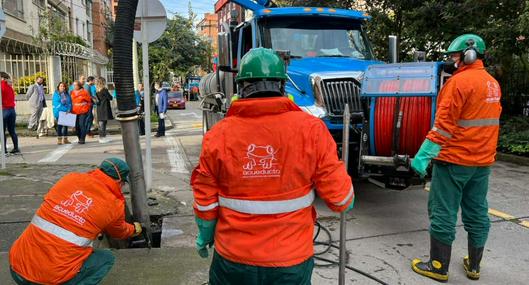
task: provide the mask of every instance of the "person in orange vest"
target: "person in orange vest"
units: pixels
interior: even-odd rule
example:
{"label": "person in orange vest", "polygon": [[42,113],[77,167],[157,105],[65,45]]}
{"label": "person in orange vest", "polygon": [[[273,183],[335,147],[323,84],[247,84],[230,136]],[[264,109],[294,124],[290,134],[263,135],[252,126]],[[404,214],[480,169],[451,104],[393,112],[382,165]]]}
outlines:
{"label": "person in orange vest", "polygon": [[130,170],[126,162],[117,158],[110,158],[104,160],[97,169],[86,173],[71,173],[63,177],[50,189],[29,225],[13,245],[10,251],[9,258],[11,269],[11,275],[17,284],[98,284],[106,275],[114,264],[114,257],[111,251],[93,248],[92,244],[99,234],[105,232],[117,239],[126,239],[141,234],[142,228],[140,223],[129,224],[125,220],[125,199],[121,190],[127,179]]}
{"label": "person in orange vest", "polygon": [[214,244],[215,248],[209,276],[209,284],[310,284],[313,267],[313,235],[316,213],[313,203],[316,195],[323,199],[332,211],[340,212],[352,209],[354,204],[354,192],[351,179],[337,154],[337,146],[323,121],[302,111],[297,105],[284,95],[286,75],[285,64],[273,50],[263,48],[251,49],[242,59],[237,79],[241,99],[233,101],[226,117],[205,134],[199,164],[193,171],[191,180],[194,196],[194,210],[199,231],[196,246],[201,257],[209,256],[207,246]]}
{"label": "person in orange vest", "polygon": [[494,163],[499,132],[499,120],[502,108],[500,103],[501,91],[498,82],[486,71],[482,60],[485,50],[485,43],[481,37],[473,34],[465,34],[457,38],[450,44],[447,53],[450,58],[444,65],[445,71],[454,74],[443,87],[437,100],[438,106],[434,125],[415,157],[411,166],[420,176],[425,176],[429,163],[433,158],[433,172],[428,204],[428,209],[430,220],[430,261],[412,260],[412,269],[417,273],[439,281],[447,282],[451,251],[451,245],[455,238],[457,215],[460,206],[464,227],[468,234],[468,256],[464,257],[463,264],[467,277],[476,281],[480,276],[480,265],[490,226],[487,197],[489,176],[491,171],[490,166]]}
{"label": "person in orange vest", "polygon": [[92,109],[92,98],[86,89],[83,88],[83,84],[76,80],[73,84],[74,89],[71,91],[72,105],[72,113],[77,115],[76,120],[76,130],[79,144],[85,144],[85,139],[87,134],[89,130],[88,126],[92,119],[89,115]]}

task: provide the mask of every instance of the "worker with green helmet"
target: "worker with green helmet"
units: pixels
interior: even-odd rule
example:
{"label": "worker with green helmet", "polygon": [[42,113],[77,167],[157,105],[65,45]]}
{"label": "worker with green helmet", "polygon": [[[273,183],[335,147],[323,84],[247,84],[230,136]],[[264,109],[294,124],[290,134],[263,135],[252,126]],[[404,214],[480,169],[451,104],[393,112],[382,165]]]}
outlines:
{"label": "worker with green helmet", "polygon": [[448,281],[448,271],[451,255],[451,245],[455,238],[457,214],[460,207],[464,228],[468,234],[468,256],[464,257],[463,264],[467,277],[476,281],[480,276],[480,265],[490,226],[487,197],[490,166],[494,164],[499,131],[499,119],[501,112],[501,92],[499,84],[485,69],[482,61],[485,51],[485,43],[482,38],[474,34],[465,34],[456,38],[450,45],[447,51],[448,58],[443,65],[444,72],[453,74],[442,88],[437,99],[437,110],[434,125],[412,162],[412,167],[421,177],[426,175],[428,165],[433,160],[432,178],[428,203],[428,210],[430,221],[430,258],[427,262],[416,259],[412,261],[412,269],[419,274],[444,282]]}
{"label": "worker with green helmet", "polygon": [[200,256],[205,257],[209,255],[208,247],[215,246],[208,284],[216,285],[245,284],[292,284],[301,285],[310,284],[313,267],[313,233],[316,214],[313,205],[315,194],[323,199],[331,210],[340,212],[352,209],[354,204],[354,192],[351,181],[342,162],[338,158],[336,145],[324,123],[319,119],[304,112],[284,95],[284,87],[287,76],[284,62],[272,49],[258,48],[249,51],[240,61],[240,70],[236,78],[240,99],[233,102],[225,118],[214,126],[204,137],[199,163],[193,172],[191,180],[195,202],[193,206],[199,231],[196,244]]}

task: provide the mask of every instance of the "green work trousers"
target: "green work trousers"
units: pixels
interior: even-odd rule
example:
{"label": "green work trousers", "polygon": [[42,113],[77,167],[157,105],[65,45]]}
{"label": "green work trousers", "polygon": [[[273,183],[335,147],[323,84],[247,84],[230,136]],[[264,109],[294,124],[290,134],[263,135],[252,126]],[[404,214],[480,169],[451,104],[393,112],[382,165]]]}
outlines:
{"label": "green work trousers", "polygon": [[[113,266],[115,258],[110,250],[106,250],[98,249],[94,249],[94,251],[88,258],[84,263],[80,270],[78,274],[71,279],[62,285],[86,285],[99,284],[102,280],[107,274]],[[39,285],[36,283],[30,282],[12,270],[11,269],[11,274],[15,282],[19,285]]]}
{"label": "green work trousers", "polygon": [[490,173],[490,167],[474,167],[462,166],[438,161],[434,161],[431,188],[429,195],[428,208],[430,223],[430,234],[437,240],[447,245],[451,245],[455,238],[457,217],[458,212],[460,205],[462,212],[462,219],[464,227],[468,234],[468,240],[471,245],[477,248],[484,247],[488,236],[490,225],[490,221],[488,215],[488,204],[487,200],[488,184]]}
{"label": "green work trousers", "polygon": [[310,285],[314,262],[312,257],[301,264],[289,267],[261,267],[248,265],[232,262],[224,258],[215,251],[209,274],[209,284],[212,285]]}

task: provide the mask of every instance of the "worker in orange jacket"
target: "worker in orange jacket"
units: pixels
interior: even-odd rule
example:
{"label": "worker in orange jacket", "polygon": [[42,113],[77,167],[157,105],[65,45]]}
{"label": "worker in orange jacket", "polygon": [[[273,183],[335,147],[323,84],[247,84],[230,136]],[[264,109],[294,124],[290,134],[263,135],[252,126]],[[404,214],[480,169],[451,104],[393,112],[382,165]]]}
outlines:
{"label": "worker in orange jacket", "polygon": [[195,200],[194,209],[199,230],[196,245],[201,257],[208,257],[207,246],[214,243],[215,248],[208,284],[310,284],[313,265],[313,231],[316,215],[313,202],[317,194],[333,211],[340,212],[353,208],[354,193],[351,181],[342,162],[338,158],[336,145],[322,120],[305,113],[283,94],[286,77],[284,62],[270,49],[259,48],[250,50],[242,59],[237,79],[240,99],[233,102],[226,117],[207,132],[204,138],[199,164],[193,172],[191,180]]}
{"label": "worker in orange jacket", "polygon": [[482,60],[485,50],[485,44],[482,38],[473,34],[465,34],[455,39],[449,47],[447,53],[450,58],[444,65],[445,71],[454,74],[441,89],[437,102],[438,106],[434,125],[412,163],[412,168],[423,177],[430,160],[434,159],[433,170],[428,206],[430,221],[431,248],[429,261],[412,260],[412,269],[419,274],[441,281],[448,281],[448,271],[451,254],[451,245],[455,238],[458,208],[461,207],[464,227],[468,234],[468,254],[462,262],[468,278],[475,280],[480,278],[480,265],[490,226],[487,197],[490,168],[495,160],[501,110],[501,91],[498,82],[485,70]]}
{"label": "worker in orange jacket", "polygon": [[125,221],[125,200],[121,190],[129,175],[129,167],[123,160],[116,158],[110,158],[104,160],[97,169],[86,173],[70,173],[59,180],[47,193],[42,204],[33,217],[30,224],[12,246],[9,257],[12,277],[18,285],[27,284],[97,284],[104,278],[111,268],[114,262],[114,257],[110,250],[92,249],[93,242],[100,233],[105,232],[116,239],[126,239],[130,237],[139,235],[143,230],[139,223],[130,224]]}

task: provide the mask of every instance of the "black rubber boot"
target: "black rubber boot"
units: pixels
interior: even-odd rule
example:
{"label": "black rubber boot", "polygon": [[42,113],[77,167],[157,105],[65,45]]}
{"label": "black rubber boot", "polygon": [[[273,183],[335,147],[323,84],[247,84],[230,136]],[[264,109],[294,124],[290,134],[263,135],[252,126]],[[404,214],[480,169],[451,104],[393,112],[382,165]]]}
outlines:
{"label": "black rubber boot", "polygon": [[465,271],[468,278],[472,280],[478,280],[480,277],[480,263],[482,259],[484,248],[484,247],[477,248],[473,246],[469,243],[468,247],[468,251],[469,255],[465,257],[464,258],[463,266]]}
{"label": "black rubber boot", "polygon": [[430,252],[430,261],[424,262],[419,259],[413,259],[411,266],[414,271],[419,274],[433,279],[440,282],[448,282],[448,272],[451,254],[451,246],[441,243],[431,236],[430,237],[431,241]]}

